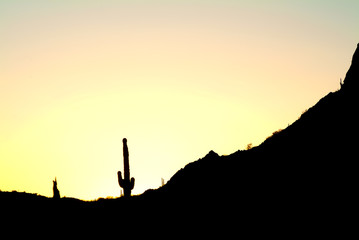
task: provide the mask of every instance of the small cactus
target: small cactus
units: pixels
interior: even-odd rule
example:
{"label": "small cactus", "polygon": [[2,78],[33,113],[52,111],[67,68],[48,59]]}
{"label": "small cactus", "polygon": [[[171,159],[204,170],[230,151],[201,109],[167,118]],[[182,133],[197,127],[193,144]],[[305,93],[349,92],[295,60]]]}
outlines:
{"label": "small cactus", "polygon": [[53,199],[60,199],[60,193],[57,187],[57,181],[55,176],[55,180],[53,182]]}
{"label": "small cactus", "polygon": [[131,191],[134,187],[135,179],[132,177],[130,181],[129,157],[129,156],[127,144],[127,140],[125,137],[123,140],[123,146],[124,166],[124,178],[122,178],[122,174],[121,171],[118,171],[118,180],[120,187],[122,187],[124,191],[124,197],[130,197],[131,195]]}

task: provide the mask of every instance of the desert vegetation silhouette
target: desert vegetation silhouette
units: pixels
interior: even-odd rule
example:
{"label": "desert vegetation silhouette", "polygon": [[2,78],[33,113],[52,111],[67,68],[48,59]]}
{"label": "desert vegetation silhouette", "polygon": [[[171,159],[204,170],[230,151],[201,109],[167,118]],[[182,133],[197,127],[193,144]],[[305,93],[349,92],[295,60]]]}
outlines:
{"label": "desert vegetation silhouette", "polygon": [[129,158],[129,153],[127,145],[127,140],[125,137],[123,140],[123,154],[124,162],[123,160],[124,166],[124,178],[122,178],[122,176],[121,171],[118,171],[118,181],[121,188],[123,188],[124,192],[124,197],[128,198],[129,197],[131,196],[131,190],[134,188],[135,180],[133,177],[130,179],[130,175]]}
{"label": "desert vegetation silhouette", "polygon": [[[294,123],[285,128],[275,132],[258,146],[247,145],[247,150],[239,150],[227,156],[220,156],[212,150],[204,157],[188,164],[174,174],[167,182],[157,189],[150,189],[138,196],[131,196],[131,191],[134,187],[135,179],[130,177],[129,154],[126,137],[123,141],[124,175],[118,170],[118,183],[124,191],[124,198],[104,199],[88,202],[63,197],[58,201],[49,202],[48,198],[34,194],[11,192],[0,192],[0,203],[7,206],[23,206],[27,208],[35,207],[42,208],[46,206],[52,208],[76,208],[85,206],[89,209],[106,209],[124,211],[138,211],[140,205],[157,213],[165,212],[172,215],[189,212],[198,214],[198,208],[207,212],[210,205],[211,215],[214,211],[228,213],[248,219],[264,219],[268,222],[273,222],[277,218],[289,224],[294,221],[308,224],[329,223],[351,219],[345,215],[356,207],[357,171],[357,139],[359,126],[357,118],[359,83],[359,45],[358,43],[349,69],[339,90],[329,93],[301,115]],[[53,189],[55,198],[60,198],[55,177]]]}
{"label": "desert vegetation silhouette", "polygon": [[60,199],[60,193],[57,187],[57,183],[56,176],[54,181],[53,179],[53,199]]}

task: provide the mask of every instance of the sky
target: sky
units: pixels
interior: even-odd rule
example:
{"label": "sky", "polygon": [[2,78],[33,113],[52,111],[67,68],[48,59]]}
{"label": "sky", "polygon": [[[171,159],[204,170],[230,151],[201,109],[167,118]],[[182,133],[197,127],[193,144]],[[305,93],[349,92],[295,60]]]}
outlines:
{"label": "sky", "polygon": [[201,1],[197,0],[167,1],[108,1],[73,1],[0,0],[0,191],[24,191],[52,197],[52,181],[56,176],[61,196],[90,200],[109,196],[118,197],[121,193],[117,178],[117,171],[123,171],[122,138],[128,138],[131,177],[137,179],[132,194],[139,194],[150,188],[159,188],[162,178],[166,181],[187,164],[205,156],[211,149],[223,156],[244,149],[250,143],[257,146],[276,130],[285,128],[322,97],[340,87],[340,78],[344,78],[359,39],[359,0],[318,1],[248,1],[242,0]]}

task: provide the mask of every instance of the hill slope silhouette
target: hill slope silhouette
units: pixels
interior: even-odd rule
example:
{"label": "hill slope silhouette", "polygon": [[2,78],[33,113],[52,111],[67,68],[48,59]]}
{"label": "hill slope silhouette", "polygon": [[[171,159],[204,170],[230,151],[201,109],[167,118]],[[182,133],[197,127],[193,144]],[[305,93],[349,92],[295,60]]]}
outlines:
{"label": "hill slope silhouette", "polygon": [[260,145],[249,150],[236,152],[228,156],[220,156],[212,151],[203,158],[189,164],[175,174],[166,185],[155,191],[147,191],[142,195],[148,199],[167,198],[172,200],[184,202],[203,202],[226,206],[243,206],[260,211],[270,209],[283,212],[287,211],[306,212],[314,211],[323,214],[335,211],[342,211],[353,206],[353,200],[357,187],[355,179],[357,172],[357,160],[358,115],[359,71],[359,43],[349,69],[340,90],[330,93],[324,97],[314,106],[301,115],[299,119],[285,129],[274,133]]}
{"label": "hill slope silhouette", "polygon": [[0,196],[2,204],[27,207],[63,208],[106,209],[121,211],[125,209],[132,212],[137,206],[154,209],[152,213],[159,211],[175,214],[184,209],[195,209],[200,208],[205,210],[209,207],[218,211],[229,212],[234,211],[242,216],[262,216],[266,215],[272,218],[280,216],[285,220],[287,216],[295,216],[299,218],[318,216],[322,219],[337,217],[344,213],[352,212],[357,186],[355,179],[357,172],[357,149],[358,123],[359,63],[359,43],[349,69],[340,90],[328,94],[315,105],[302,114],[299,119],[285,129],[274,133],[260,145],[249,150],[239,151],[227,156],[220,156],[211,150],[204,158],[189,164],[179,171],[161,188],[147,191],[141,195],[132,197],[128,199],[101,199],[95,202],[86,202],[75,199],[63,199],[55,200],[36,195],[0,192]]}

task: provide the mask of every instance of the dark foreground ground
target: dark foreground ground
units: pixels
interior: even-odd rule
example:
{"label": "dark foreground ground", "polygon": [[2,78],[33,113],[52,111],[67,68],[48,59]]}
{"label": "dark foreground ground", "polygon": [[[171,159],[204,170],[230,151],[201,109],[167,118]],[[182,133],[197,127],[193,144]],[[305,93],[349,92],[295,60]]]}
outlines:
{"label": "dark foreground ground", "polygon": [[34,194],[11,192],[0,192],[0,208],[16,217],[28,213],[49,215],[51,219],[62,216],[75,221],[91,220],[103,223],[100,219],[114,219],[119,222],[135,223],[148,219],[146,223],[160,226],[173,225],[185,229],[191,226],[211,226],[209,232],[223,225],[239,232],[243,231],[256,233],[260,232],[264,234],[271,232],[283,233],[292,232],[291,236],[320,237],[327,235],[344,237],[354,228],[357,214],[358,168],[358,150],[359,116],[358,112],[359,82],[359,44],[340,90],[328,94],[299,117],[293,124],[282,130],[275,132],[260,145],[249,150],[236,152],[228,156],[220,156],[211,151],[203,158],[189,164],[179,171],[161,188],[147,191],[141,195],[129,198],[105,199],[89,202],[71,198],[52,199]]}

